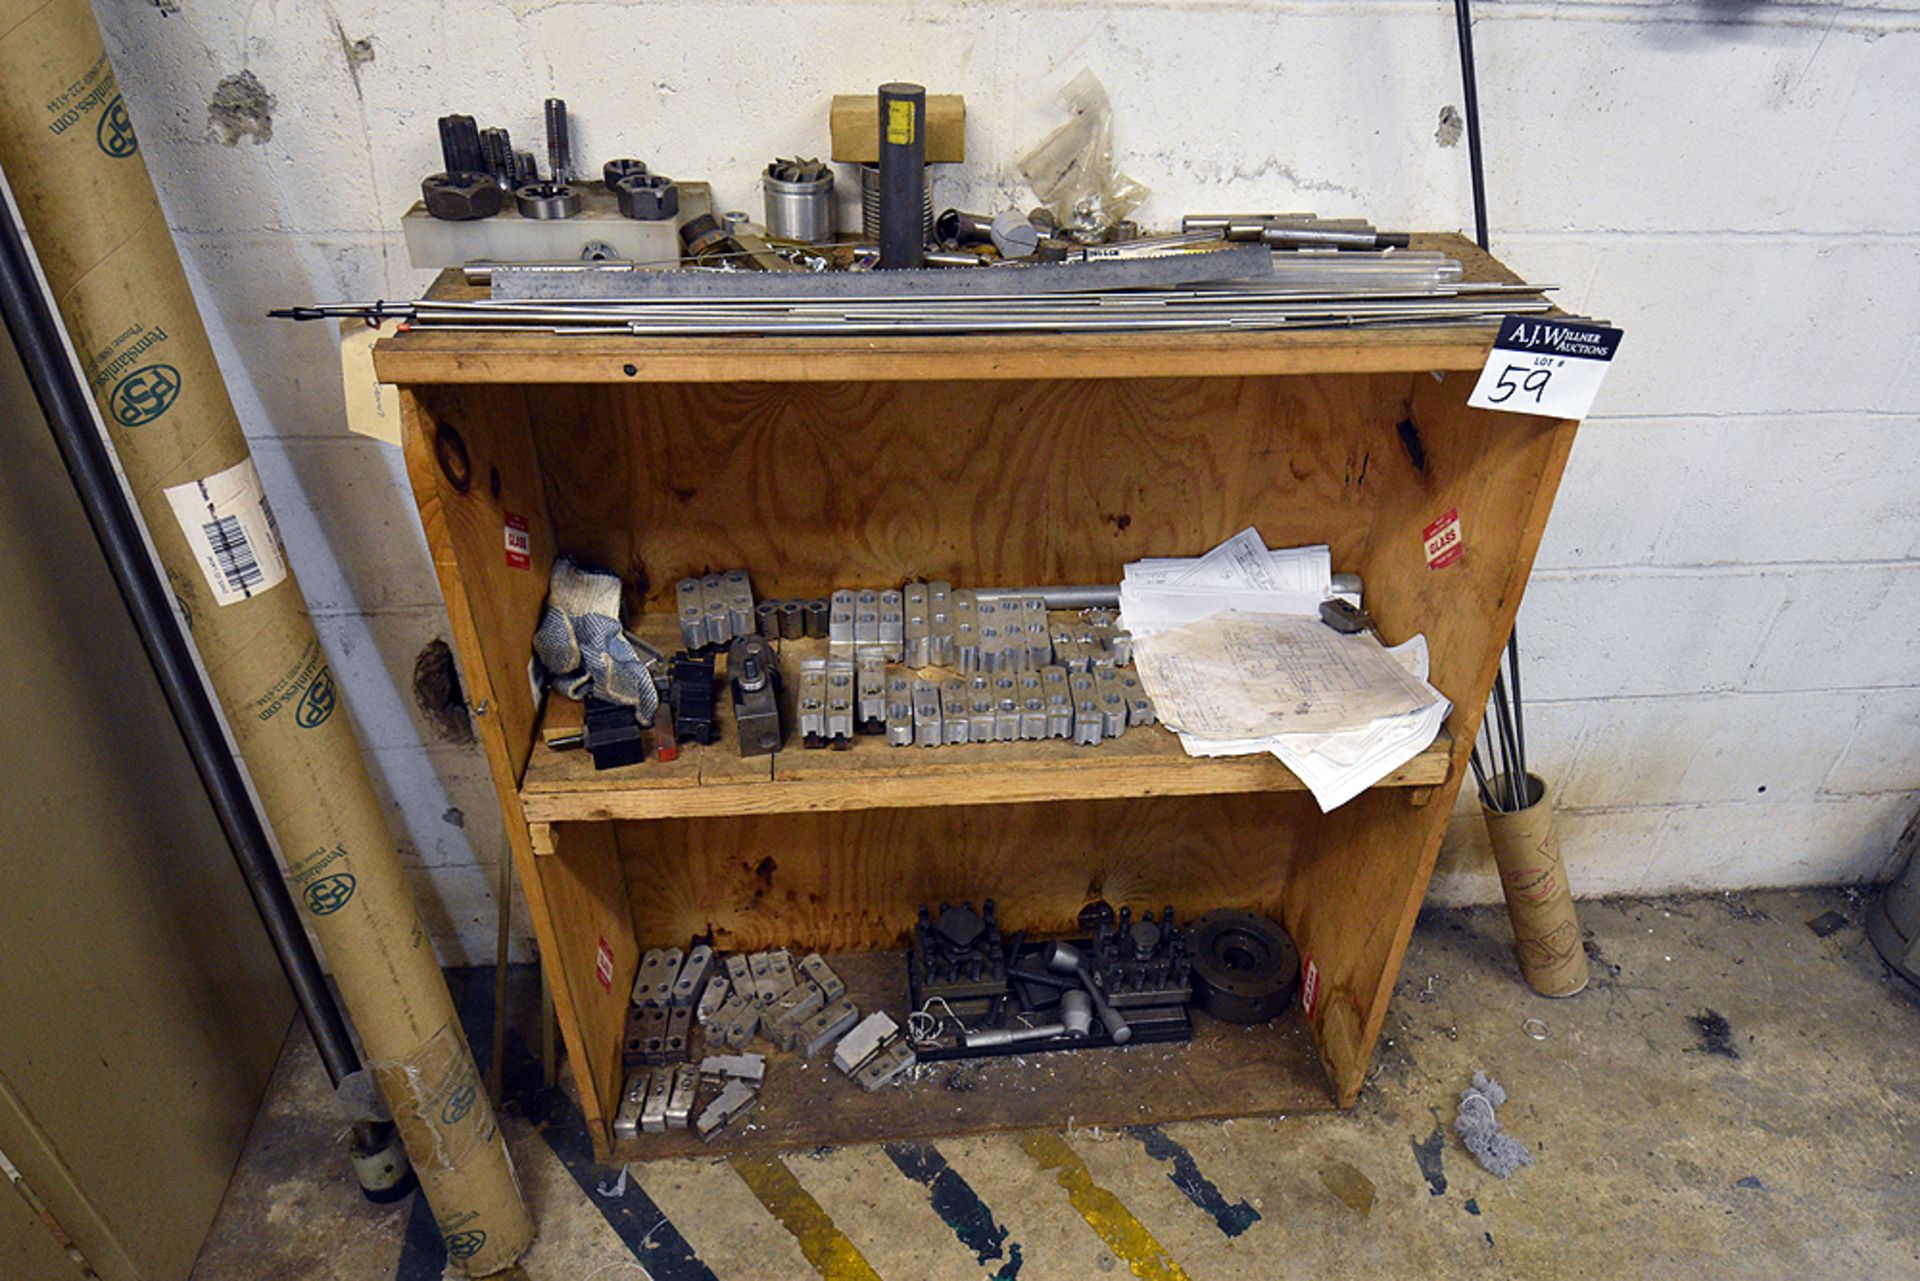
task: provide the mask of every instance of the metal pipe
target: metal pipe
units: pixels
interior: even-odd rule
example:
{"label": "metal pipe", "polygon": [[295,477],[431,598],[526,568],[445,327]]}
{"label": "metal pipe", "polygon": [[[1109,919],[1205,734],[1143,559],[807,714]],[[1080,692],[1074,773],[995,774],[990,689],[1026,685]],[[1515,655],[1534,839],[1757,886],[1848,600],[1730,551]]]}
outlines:
{"label": "metal pipe", "polygon": [[[0,175],[5,217],[0,220],[0,309],[89,520],[305,1020],[330,1080],[335,1084],[362,1067],[345,1022],[302,925],[263,824],[226,740],[224,725],[174,613],[172,595],[156,571],[140,521],[129,500],[105,441],[105,431],[27,237],[10,187]],[[355,1140],[377,1148],[390,1123],[357,1123]]]}

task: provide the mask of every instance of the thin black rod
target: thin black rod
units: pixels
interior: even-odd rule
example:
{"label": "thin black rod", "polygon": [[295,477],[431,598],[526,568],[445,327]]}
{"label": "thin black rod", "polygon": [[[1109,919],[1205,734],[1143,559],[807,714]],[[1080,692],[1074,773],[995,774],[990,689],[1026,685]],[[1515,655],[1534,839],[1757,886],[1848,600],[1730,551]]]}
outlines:
{"label": "thin black rod", "polygon": [[1522,695],[1517,630],[1517,623],[1510,633],[1507,649],[1507,657],[1518,758],[1523,776],[1528,772],[1526,753],[1524,721],[1524,705]]}
{"label": "thin black rod", "polygon": [[1493,697],[1502,755],[1502,767],[1505,774],[1506,789],[1511,809],[1516,810],[1520,807],[1517,800],[1519,793],[1514,775],[1516,763],[1513,754],[1513,738],[1509,711],[1507,690],[1503,672],[1497,666],[1494,682]]}
{"label": "thin black rod", "polygon": [[1497,810],[1488,787],[1487,774],[1481,758],[1477,741],[1470,753],[1470,760],[1481,802],[1486,809]]}
{"label": "thin black rod", "polygon": [[1463,92],[1463,108],[1468,146],[1476,241],[1482,250],[1489,249],[1480,124],[1477,93],[1477,80],[1472,40],[1470,0],[1454,0]]}
{"label": "thin black rod", "polygon": [[263,825],[227,745],[220,716],[209,695],[144,541],[142,527],[118,479],[99,421],[21,223],[11,189],[0,174],[0,310],[100,546],[107,561],[329,1075],[335,1083],[361,1068],[345,1023],[302,926]]}

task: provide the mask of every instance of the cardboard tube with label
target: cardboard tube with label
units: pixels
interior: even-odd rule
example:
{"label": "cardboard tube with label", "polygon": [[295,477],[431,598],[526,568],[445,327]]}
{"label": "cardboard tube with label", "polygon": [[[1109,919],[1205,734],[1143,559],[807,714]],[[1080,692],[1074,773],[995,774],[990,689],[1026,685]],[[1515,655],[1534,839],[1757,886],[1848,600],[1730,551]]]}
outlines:
{"label": "cardboard tube with label", "polygon": [[1589,969],[1577,916],[1553,824],[1553,806],[1545,783],[1533,774],[1526,775],[1530,805],[1517,811],[1505,812],[1482,808],[1514,931],[1515,949],[1523,977],[1538,993],[1554,997],[1574,996],[1588,984]]}
{"label": "cardboard tube with label", "polygon": [[449,1256],[475,1276],[513,1265],[535,1230],[340,696],[308,614],[139,150],[139,145],[87,0],[0,0],[0,158],[127,478],[285,858],[292,889],[320,942],[448,1246]]}

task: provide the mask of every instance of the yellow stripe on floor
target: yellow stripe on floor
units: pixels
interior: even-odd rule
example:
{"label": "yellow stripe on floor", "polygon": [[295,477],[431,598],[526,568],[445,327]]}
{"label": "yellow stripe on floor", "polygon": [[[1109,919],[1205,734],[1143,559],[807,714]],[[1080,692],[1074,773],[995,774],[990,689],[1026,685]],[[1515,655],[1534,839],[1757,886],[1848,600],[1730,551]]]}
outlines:
{"label": "yellow stripe on floor", "polygon": [[772,1156],[735,1155],[727,1160],[769,1213],[792,1234],[809,1263],[828,1281],[880,1281],[879,1275],[781,1160]]}
{"label": "yellow stripe on floor", "polygon": [[1059,1134],[1034,1131],[1019,1137],[1022,1148],[1045,1170],[1054,1171],[1061,1187],[1066,1190],[1074,1207],[1120,1261],[1144,1281],[1190,1281],[1186,1273],[1157,1240],[1114,1194],[1095,1183],[1086,1164]]}

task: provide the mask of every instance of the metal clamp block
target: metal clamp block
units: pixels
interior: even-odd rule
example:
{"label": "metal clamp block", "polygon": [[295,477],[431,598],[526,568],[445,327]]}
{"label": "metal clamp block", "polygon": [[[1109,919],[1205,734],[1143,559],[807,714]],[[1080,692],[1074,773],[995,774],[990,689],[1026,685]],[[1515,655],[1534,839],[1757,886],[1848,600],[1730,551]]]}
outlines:
{"label": "metal clamp block", "polygon": [[799,1040],[804,1055],[809,1058],[817,1057],[858,1021],[858,1011],[852,1003],[842,998],[810,1016],[802,1026]]}
{"label": "metal clamp block", "polygon": [[850,742],[855,730],[855,697],[856,691],[854,663],[851,657],[845,658],[830,657],[827,661],[826,676],[826,713],[825,738],[837,746],[843,746]]}
{"label": "metal clamp block", "polygon": [[957,677],[942,681],[940,688],[943,734],[943,742],[948,745],[966,744],[970,739],[969,696],[967,682]]}
{"label": "metal clamp block", "polygon": [[763,1016],[761,1033],[782,1050],[793,1050],[802,1024],[828,1003],[818,987],[811,983],[803,983],[795,986],[780,996]]}
{"label": "metal clamp block", "polygon": [[903,662],[918,669],[932,663],[931,623],[924,585],[913,584],[904,591],[903,646]]}
{"label": "metal clamp block", "polygon": [[856,728],[862,734],[878,734],[884,732],[886,717],[886,658],[883,647],[867,646],[856,648]]}
{"label": "metal clamp block", "polygon": [[855,593],[844,589],[833,592],[831,597],[828,629],[829,653],[835,656],[852,658],[856,641],[855,622]]}
{"label": "metal clamp block", "polygon": [[1022,673],[1018,678],[1020,703],[1020,738],[1024,740],[1040,740],[1046,738],[1048,729],[1047,706],[1042,678],[1036,670]]}
{"label": "metal clamp block", "polygon": [[676,611],[683,643],[688,650],[697,650],[708,644],[704,597],[699,579],[687,578],[676,583]]}
{"label": "metal clamp block", "polygon": [[800,973],[820,990],[827,1002],[837,1001],[846,994],[845,984],[819,953],[810,953],[799,962]]}
{"label": "metal clamp block", "polygon": [[996,710],[991,678],[984,674],[976,674],[968,680],[969,742],[984,743],[994,741],[996,724]]}
{"label": "metal clamp block", "polygon": [[643,1069],[632,1073],[627,1077],[613,1123],[613,1132],[616,1140],[636,1138],[640,1132],[641,1119],[650,1086],[652,1072]]}
{"label": "metal clamp block", "polygon": [[1130,630],[1116,629],[1112,634],[1109,643],[1115,667],[1129,666],[1132,661],[1132,652],[1133,636]]}
{"label": "metal clamp block", "polygon": [[697,1091],[698,1077],[692,1064],[683,1064],[673,1069],[669,1093],[665,1111],[665,1124],[668,1129],[687,1129]]}
{"label": "metal clamp block", "polygon": [[962,675],[970,675],[979,671],[979,632],[978,603],[972,591],[960,588],[952,593],[952,663]]}
{"label": "metal clamp block", "polygon": [[856,645],[875,645],[880,643],[880,607],[879,594],[871,590],[861,590],[855,597],[853,638]]}
{"label": "metal clamp block", "polygon": [[645,1101],[641,1113],[640,1128],[643,1133],[663,1133],[666,1128],[666,1112],[672,1085],[673,1073],[669,1069],[655,1070],[650,1077]]}
{"label": "metal clamp block", "polygon": [[1157,719],[1152,703],[1137,676],[1127,674],[1120,677],[1121,693],[1127,704],[1129,726],[1153,725]]}
{"label": "metal clamp block", "polygon": [[1093,673],[1095,690],[1103,720],[1103,736],[1107,738],[1119,737],[1124,733],[1128,720],[1128,711],[1118,673],[1111,666],[1101,666]]}
{"label": "metal clamp block", "polygon": [[1002,674],[994,678],[993,693],[995,714],[994,740],[1001,742],[1015,741],[1020,737],[1021,711],[1017,678],[1009,674]]}
{"label": "metal clamp block", "polygon": [[709,1045],[716,1041],[734,1049],[743,1048],[758,1031],[761,1011],[758,1005],[743,998],[736,990],[716,1014],[707,1029]]}
{"label": "metal clamp block", "polygon": [[729,612],[729,625],[733,636],[745,636],[754,634],[756,625],[756,613],[748,572],[737,569],[725,572],[722,576],[722,596]]}
{"label": "metal clamp block", "polygon": [[758,1053],[745,1053],[734,1055],[707,1055],[699,1064],[699,1079],[714,1088],[720,1088],[730,1081],[737,1080],[757,1088],[764,1080],[765,1056]]}
{"label": "metal clamp block", "polygon": [[888,1039],[898,1033],[898,1026],[892,1018],[883,1012],[870,1013],[842,1038],[834,1049],[833,1066],[844,1074],[850,1075],[874,1053]]}
{"label": "metal clamp block", "polygon": [[826,718],[827,690],[827,660],[820,658],[803,658],[800,665],[799,685],[796,702],[798,726],[804,747],[820,748],[828,745]]}
{"label": "metal clamp block", "polygon": [[904,654],[904,622],[905,614],[902,592],[895,590],[889,590],[879,593],[878,641],[888,660],[894,662],[902,661]]}
{"label": "metal clamp block", "polygon": [[943,741],[941,705],[937,686],[930,680],[920,679],[912,682],[912,699],[914,722],[914,742],[918,747],[938,747]]}
{"label": "metal clamp block", "polygon": [[679,948],[667,949],[653,948],[644,953],[634,981],[631,997],[634,1004],[642,1006],[666,1006],[671,1000],[673,984],[680,970],[683,956]]}
{"label": "metal clamp block", "polygon": [[757,1103],[757,1093],[742,1082],[732,1080],[706,1108],[695,1123],[695,1129],[703,1141],[710,1142],[718,1132],[749,1114]]}
{"label": "metal clamp block", "polygon": [[731,994],[731,985],[729,979],[716,973],[709,978],[698,1000],[696,1011],[697,1022],[704,1027],[711,1023],[715,1015]]}
{"label": "metal clamp block", "polygon": [[895,1037],[874,1054],[853,1074],[853,1078],[865,1091],[874,1092],[893,1082],[913,1066],[916,1061],[915,1053],[904,1038]]}
{"label": "metal clamp block", "polygon": [[913,707],[911,691],[912,682],[907,676],[897,675],[888,679],[886,710],[886,737],[889,744],[896,746],[908,746],[914,743]]}
{"label": "metal clamp block", "polygon": [[703,609],[706,622],[707,643],[716,645],[724,644],[732,639],[731,618],[725,597],[723,580],[718,574],[705,576],[700,581]]}
{"label": "metal clamp block", "polygon": [[929,627],[929,661],[932,665],[951,666],[954,662],[953,626],[954,622],[952,591],[949,584],[943,581],[928,583],[927,600]]}
{"label": "metal clamp block", "polygon": [[676,1006],[693,1006],[699,999],[714,965],[714,953],[712,947],[706,944],[697,944],[689,952],[672,986],[671,1001]]}

